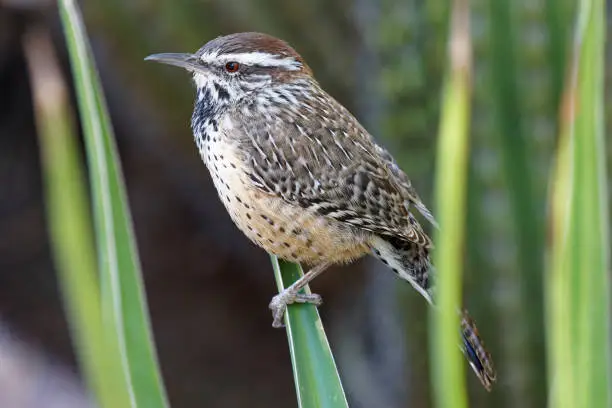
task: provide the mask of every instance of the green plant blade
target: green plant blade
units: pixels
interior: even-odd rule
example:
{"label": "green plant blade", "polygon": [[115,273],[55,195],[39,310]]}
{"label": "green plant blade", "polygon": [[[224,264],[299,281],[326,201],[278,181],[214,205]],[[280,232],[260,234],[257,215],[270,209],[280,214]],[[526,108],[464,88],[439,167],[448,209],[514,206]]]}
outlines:
{"label": "green plant blade", "polygon": [[571,199],[571,151],[569,129],[564,125],[560,135],[557,155],[551,183],[551,205],[550,232],[548,246],[548,268],[545,287],[548,354],[548,367],[550,388],[549,407],[572,408],[574,399],[574,382],[572,376],[572,343],[569,336],[570,314],[572,306],[570,290],[571,278],[568,266],[568,244],[567,240],[569,211]]}
{"label": "green plant blade", "polygon": [[517,248],[517,264],[516,277],[520,298],[514,312],[508,319],[522,322],[514,325],[514,335],[530,346],[523,350],[524,357],[518,357],[512,362],[515,368],[511,371],[518,373],[526,385],[521,386],[519,381],[515,382],[518,390],[523,390],[538,407],[545,402],[544,384],[545,370],[543,336],[543,304],[541,299],[542,285],[541,273],[543,269],[544,221],[538,205],[544,201],[544,196],[539,197],[534,187],[534,170],[531,162],[535,157],[527,134],[522,106],[525,102],[520,86],[523,73],[519,73],[519,60],[516,11],[518,2],[510,0],[488,1],[491,25],[490,48],[491,56],[490,85],[495,122],[494,130],[499,139],[504,178],[508,186],[507,192],[509,201],[512,230]]}
{"label": "green plant blade", "polygon": [[134,406],[152,408],[168,406],[165,391],[161,382],[157,360],[151,334],[139,263],[121,170],[114,142],[114,138],[97,73],[91,55],[87,38],[80,14],[74,1],[64,0],[59,3],[73,73],[75,80],[80,111],[85,137],[85,143],[90,173],[101,281],[102,307],[109,334],[117,343],[126,379],[126,386],[132,395]]}
{"label": "green plant blade", "polygon": [[456,311],[461,302],[461,283],[467,196],[467,186],[468,132],[470,112],[470,100],[471,48],[469,24],[469,4],[467,0],[456,0],[453,4],[451,19],[449,46],[450,67],[443,90],[436,170],[436,184],[435,188],[437,213],[440,229],[436,231],[435,240],[434,263],[438,272],[436,280],[438,309],[430,313],[432,330],[430,338],[431,346],[432,376],[435,404],[439,407],[467,408],[466,382],[462,357],[457,348],[459,342],[459,319]]}
{"label": "green plant blade", "polygon": [[608,199],[605,156],[604,111],[604,69],[606,12],[604,0],[593,0],[580,2],[579,18],[584,20],[584,27],[579,26],[579,30],[584,29],[582,44],[578,58],[577,97],[576,103],[577,113],[574,128],[575,147],[574,156],[574,179],[572,217],[575,221],[571,236],[577,239],[576,246],[572,246],[572,255],[576,257],[575,279],[580,281],[580,326],[576,329],[582,336],[578,345],[580,365],[579,377],[582,382],[581,398],[578,406],[611,406],[610,391],[611,387],[610,358],[610,318],[609,281],[610,261],[609,256],[610,242],[609,238]]}
{"label": "green plant blade", "polygon": [[549,56],[553,102],[555,107],[559,106],[564,85],[564,78],[566,70],[568,49],[568,42],[574,6],[576,2],[573,0],[545,0],[545,8],[546,20],[549,32],[548,56]]}
{"label": "green plant blade", "polygon": [[26,45],[36,109],[36,116],[42,161],[46,204],[52,250],[72,335],[80,365],[90,389],[102,407],[127,408],[131,406],[131,397],[122,382],[123,376],[121,365],[113,345],[106,341],[101,306],[91,222],[88,208],[89,204],[73,125],[67,104],[66,91],[48,34],[40,31],[28,34]]}
{"label": "green plant blade", "polygon": [[547,311],[549,318],[549,370],[552,380],[550,406],[561,407],[607,407],[611,405],[610,328],[610,309],[609,288],[610,248],[605,155],[604,117],[604,78],[605,4],[602,0],[584,0],[579,3],[573,53],[561,111],[561,132],[556,167],[552,180],[551,211],[551,233],[549,243],[549,270],[547,276]]}
{"label": "green plant blade", "polygon": [[[298,406],[302,408],[335,408],[348,407],[348,405],[331,350],[320,318],[315,306],[308,304],[293,304],[288,307],[285,317],[286,330],[288,338],[298,402]],[[274,256],[271,256],[276,282],[280,291],[289,286],[303,275],[302,268],[298,265],[281,260]]]}

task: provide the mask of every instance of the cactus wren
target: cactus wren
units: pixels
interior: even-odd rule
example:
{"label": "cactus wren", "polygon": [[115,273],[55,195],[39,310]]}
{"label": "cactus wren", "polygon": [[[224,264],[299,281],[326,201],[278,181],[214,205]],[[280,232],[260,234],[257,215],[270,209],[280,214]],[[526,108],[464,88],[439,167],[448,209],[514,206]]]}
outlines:
{"label": "cactus wren", "polygon": [[[281,327],[286,305],[297,302],[321,303],[320,295],[301,293],[303,287],[332,264],[348,263],[370,252],[432,303],[431,267],[429,253],[433,244],[410,211],[412,207],[435,226],[435,220],[391,155],[374,141],[372,137],[345,108],[322,89],[302,57],[282,40],[261,33],[238,33],[217,38],[207,43],[194,54],[154,54],[146,59],[184,68],[193,73],[197,94],[191,125],[199,152],[210,172],[218,194],[234,222],[250,240],[267,251],[289,261],[314,265],[304,276],[272,299],[273,326]],[[475,327],[465,312],[461,312],[462,350],[485,388],[489,389],[496,378],[492,362],[482,344]]]}

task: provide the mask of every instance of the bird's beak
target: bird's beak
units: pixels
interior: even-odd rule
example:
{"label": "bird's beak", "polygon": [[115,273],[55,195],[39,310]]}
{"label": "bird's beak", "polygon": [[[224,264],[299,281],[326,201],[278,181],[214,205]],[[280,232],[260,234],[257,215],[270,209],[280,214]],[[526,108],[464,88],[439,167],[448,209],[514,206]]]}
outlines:
{"label": "bird's beak", "polygon": [[198,58],[194,54],[184,53],[161,53],[159,54],[153,54],[146,57],[144,61],[154,61],[165,64],[181,67],[190,71],[202,70],[203,66],[198,63]]}

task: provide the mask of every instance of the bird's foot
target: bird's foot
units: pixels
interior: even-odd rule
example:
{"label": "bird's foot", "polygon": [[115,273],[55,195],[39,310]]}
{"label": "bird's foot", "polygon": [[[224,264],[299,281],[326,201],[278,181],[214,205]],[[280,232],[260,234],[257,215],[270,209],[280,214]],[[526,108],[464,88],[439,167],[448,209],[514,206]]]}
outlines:
{"label": "bird's foot", "polygon": [[269,305],[269,307],[272,312],[273,318],[273,322],[272,326],[276,328],[280,328],[284,326],[283,319],[287,306],[294,303],[309,303],[319,307],[322,303],[322,298],[319,294],[299,293],[289,287],[273,297]]}

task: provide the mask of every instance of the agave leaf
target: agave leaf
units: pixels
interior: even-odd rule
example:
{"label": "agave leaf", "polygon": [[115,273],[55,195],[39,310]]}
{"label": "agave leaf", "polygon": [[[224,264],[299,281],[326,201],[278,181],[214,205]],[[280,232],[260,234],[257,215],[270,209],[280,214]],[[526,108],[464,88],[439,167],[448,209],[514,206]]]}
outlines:
{"label": "agave leaf", "polygon": [[[335,363],[319,314],[315,306],[310,304],[294,304],[288,306],[285,316],[286,329],[288,338],[298,402],[298,406],[302,408],[347,408],[348,405]],[[271,256],[275,277],[279,291],[289,286],[303,275],[302,269],[299,265],[280,260],[276,256]]]}
{"label": "agave leaf", "polygon": [[106,334],[110,341],[116,342],[125,378],[124,386],[130,393],[134,406],[151,408],[168,406],[165,391],[162,384],[152,339],[139,262],[133,234],[133,229],[121,170],[112,130],[101,87],[80,13],[74,1],[59,1],[60,11],[76,86],[79,107],[85,138],[85,145],[89,167],[101,286],[101,300],[105,321]]}

